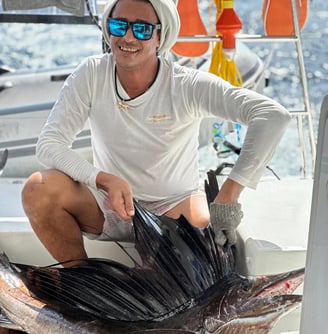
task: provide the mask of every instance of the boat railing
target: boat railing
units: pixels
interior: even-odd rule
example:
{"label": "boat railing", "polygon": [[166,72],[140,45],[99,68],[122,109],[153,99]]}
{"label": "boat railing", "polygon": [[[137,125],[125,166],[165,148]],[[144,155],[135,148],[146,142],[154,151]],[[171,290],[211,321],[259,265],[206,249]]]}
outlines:
{"label": "boat railing", "polygon": [[0,116],[5,116],[30,112],[34,112],[47,110],[51,110],[55,102],[53,101],[51,102],[39,103],[26,105],[16,106],[12,107],[0,108]]}

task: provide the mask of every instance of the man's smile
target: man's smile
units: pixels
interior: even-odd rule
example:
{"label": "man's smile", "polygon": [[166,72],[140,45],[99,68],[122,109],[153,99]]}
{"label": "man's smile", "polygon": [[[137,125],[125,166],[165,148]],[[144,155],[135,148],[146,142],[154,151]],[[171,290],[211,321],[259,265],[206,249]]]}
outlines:
{"label": "man's smile", "polygon": [[119,45],[119,49],[124,52],[135,53],[139,51],[139,48],[134,47],[120,46]]}

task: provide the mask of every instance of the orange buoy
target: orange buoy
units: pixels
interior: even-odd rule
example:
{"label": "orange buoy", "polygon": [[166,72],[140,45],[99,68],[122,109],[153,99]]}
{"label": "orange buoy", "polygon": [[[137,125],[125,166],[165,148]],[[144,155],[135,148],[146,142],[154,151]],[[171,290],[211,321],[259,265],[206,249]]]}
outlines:
{"label": "orange buoy", "polygon": [[[262,8],[262,20],[264,24],[265,34],[269,36],[289,36],[295,34],[294,29],[293,13],[292,8],[291,0],[264,0]],[[296,0],[296,4],[298,12],[299,21],[300,29],[302,29],[305,23],[307,16],[307,0]]]}
{"label": "orange buoy", "polygon": [[215,0],[217,11],[217,18],[216,26],[217,34],[221,36],[221,40],[215,43],[214,47],[212,49],[212,54],[209,72],[217,75],[234,85],[241,87],[243,83],[242,77],[235,63],[234,58],[236,51],[236,46],[235,35],[242,27],[241,21],[233,9],[233,1],[221,0]]}
{"label": "orange buoy", "polygon": [[[199,13],[198,4],[198,0],[179,0],[177,7],[179,13],[181,24],[179,36],[188,36],[203,35],[207,35],[207,31]],[[178,42],[173,46],[172,51],[178,55],[188,57],[196,57],[201,56],[207,52],[209,48],[209,42],[190,42]]]}
{"label": "orange buoy", "polygon": [[231,52],[235,52],[236,45],[235,34],[240,31],[242,27],[242,23],[238,16],[234,10],[233,5],[233,0],[223,0],[223,8],[221,13],[216,23],[216,29],[219,34],[221,34],[222,38],[223,45],[222,46],[224,51],[228,57]]}

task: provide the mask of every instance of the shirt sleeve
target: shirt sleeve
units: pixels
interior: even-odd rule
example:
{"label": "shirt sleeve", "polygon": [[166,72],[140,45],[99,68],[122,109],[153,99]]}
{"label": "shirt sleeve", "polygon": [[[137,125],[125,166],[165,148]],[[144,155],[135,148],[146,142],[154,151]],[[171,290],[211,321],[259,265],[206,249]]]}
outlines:
{"label": "shirt sleeve", "polygon": [[60,170],[70,176],[75,180],[96,188],[96,177],[99,170],[73,150],[72,149],[72,144],[78,134],[84,127],[87,121],[90,111],[91,97],[92,72],[90,69],[91,65],[88,60],[83,63],[67,78],[56,102],[39,137],[36,149],[36,155],[40,163],[44,165],[48,168],[52,168]]}
{"label": "shirt sleeve", "polygon": [[275,101],[263,95],[245,88],[235,87],[218,77],[208,73],[198,72],[198,80],[192,80],[197,82],[190,91],[192,95],[189,99],[200,113],[206,116],[214,116],[218,118],[247,126],[247,130],[240,156],[238,158],[229,176],[233,180],[245,186],[255,189],[263,173],[265,168],[272,157],[290,121],[291,117],[290,113],[281,105]]}
{"label": "shirt sleeve", "polygon": [[244,89],[238,92],[237,103],[240,102],[240,104],[235,104],[235,108],[239,107],[236,112],[237,114],[236,119],[240,124],[244,124],[248,126],[245,138],[240,155],[233,168],[229,177],[242,185],[255,189],[267,165],[271,159],[286,130],[291,118],[290,113],[280,105],[274,101],[268,98],[249,90]]}

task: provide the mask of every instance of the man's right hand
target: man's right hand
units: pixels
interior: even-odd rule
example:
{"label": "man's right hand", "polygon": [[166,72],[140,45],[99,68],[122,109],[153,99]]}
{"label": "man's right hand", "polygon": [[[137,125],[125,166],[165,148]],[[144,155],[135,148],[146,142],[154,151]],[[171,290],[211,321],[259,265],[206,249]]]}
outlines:
{"label": "man's right hand", "polygon": [[97,176],[96,181],[97,187],[107,192],[112,210],[116,212],[123,220],[127,220],[131,218],[134,214],[133,194],[130,186],[127,181],[123,179],[112,174],[103,172],[99,172]]}

